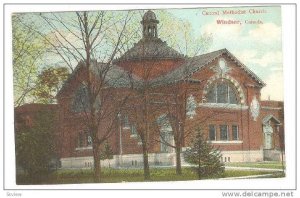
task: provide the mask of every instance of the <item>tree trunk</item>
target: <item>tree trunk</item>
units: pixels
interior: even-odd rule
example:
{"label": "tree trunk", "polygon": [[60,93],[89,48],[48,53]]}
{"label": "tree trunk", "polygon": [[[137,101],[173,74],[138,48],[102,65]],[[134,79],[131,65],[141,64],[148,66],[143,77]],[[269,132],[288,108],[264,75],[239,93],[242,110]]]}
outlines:
{"label": "tree trunk", "polygon": [[284,158],[284,154],[281,148],[281,163],[283,172],[285,172]]}
{"label": "tree trunk", "polygon": [[199,158],[198,172],[198,178],[200,181],[201,177],[201,163]]}
{"label": "tree trunk", "polygon": [[281,159],[281,163],[283,172],[285,172],[284,156],[285,149],[284,148],[284,141],[283,136],[279,131],[279,139],[280,145]]}
{"label": "tree trunk", "polygon": [[181,175],[182,174],[181,161],[181,155],[180,151],[181,153],[181,149],[178,145],[178,148],[177,146],[175,150],[176,154],[176,173],[177,175]]}
{"label": "tree trunk", "polygon": [[200,181],[201,177],[201,162],[200,149],[198,151],[198,156],[199,154],[198,159],[198,178]]}
{"label": "tree trunk", "polygon": [[95,183],[99,183],[101,181],[100,178],[101,167],[100,164],[100,160],[99,147],[97,146],[96,145],[94,149],[93,149],[94,165],[94,181]]}
{"label": "tree trunk", "polygon": [[144,173],[144,180],[150,180],[150,172],[149,167],[148,156],[148,152],[146,148],[146,146],[143,142],[143,157]]}

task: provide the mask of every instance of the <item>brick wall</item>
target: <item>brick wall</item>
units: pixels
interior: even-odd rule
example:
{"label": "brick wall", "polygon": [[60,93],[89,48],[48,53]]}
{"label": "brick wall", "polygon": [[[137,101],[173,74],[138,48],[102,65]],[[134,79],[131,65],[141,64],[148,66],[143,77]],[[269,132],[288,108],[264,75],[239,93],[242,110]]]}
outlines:
{"label": "brick wall", "polygon": [[[184,125],[186,133],[190,134],[182,140],[184,147],[189,146],[198,127],[200,127],[207,138],[209,135],[208,125],[216,125],[216,141],[210,142],[224,152],[259,150],[263,149],[264,137],[262,127],[262,120],[267,116],[271,114],[282,122],[280,126],[271,125],[279,132],[273,134],[274,142],[273,140],[274,148],[280,147],[279,140],[284,132],[283,102],[273,101],[260,101],[260,87],[256,81],[231,59],[224,54],[223,57],[231,69],[228,75],[237,81],[245,98],[244,104],[236,107],[224,106],[207,106],[203,100],[206,86],[208,82],[216,73],[210,68],[216,65],[218,60],[214,60],[206,66],[193,74],[190,78],[199,80],[194,82],[176,84],[154,88],[148,91],[155,94],[151,95],[152,99],[158,101],[166,101],[173,97],[175,93],[180,95],[181,103],[186,102],[184,98],[193,95],[198,105],[195,116],[191,119],[187,118]],[[58,97],[58,105],[48,106],[44,107],[58,109],[58,119],[57,123],[61,157],[65,158],[72,157],[92,156],[92,149],[87,147],[83,148],[78,148],[78,134],[87,130],[83,113],[76,113],[71,110],[71,105],[74,92],[84,78],[85,72],[81,71],[69,82],[66,89]],[[141,144],[139,138],[131,134],[131,129],[124,126],[123,120],[115,120],[114,127],[107,142],[111,145],[114,154],[119,155],[122,149],[122,154],[140,154],[142,150]],[[146,60],[146,65],[154,67],[148,76],[152,78],[174,69],[181,64],[181,60],[162,60],[153,62]],[[159,132],[156,127],[152,127],[149,136],[149,153],[160,153]],[[150,117],[153,124],[159,116],[168,112],[167,106],[157,104],[150,107],[155,110]],[[128,66],[133,67],[135,73],[142,76],[143,72],[139,62],[124,62],[119,64],[126,69],[133,69]],[[260,113],[255,121],[251,115],[250,106],[254,97],[256,97],[260,104]],[[27,105],[16,109],[17,115],[23,117],[34,112],[36,107]],[[228,141],[220,141],[220,125],[228,125]],[[136,93],[123,89],[115,89],[115,97],[123,97],[129,94],[133,97]],[[232,140],[232,125],[238,126],[238,140]],[[101,126],[98,133],[101,134],[110,122],[112,119],[107,119]],[[129,118],[129,122],[133,122],[131,112],[128,111],[122,115],[128,114]],[[18,120],[15,128],[19,127]],[[139,102],[138,100],[133,102]]]}

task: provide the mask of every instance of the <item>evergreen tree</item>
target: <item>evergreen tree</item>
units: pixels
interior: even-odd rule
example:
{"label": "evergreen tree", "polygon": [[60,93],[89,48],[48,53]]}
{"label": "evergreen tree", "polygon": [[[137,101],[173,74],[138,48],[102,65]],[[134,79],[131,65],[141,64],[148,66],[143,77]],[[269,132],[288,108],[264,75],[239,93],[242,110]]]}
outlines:
{"label": "evergreen tree", "polygon": [[224,171],[224,165],[220,160],[222,156],[219,150],[213,147],[211,144],[207,143],[206,139],[201,132],[201,129],[197,129],[197,133],[192,143],[192,146],[184,152],[184,157],[185,161],[193,165],[196,165],[192,168],[197,172],[199,180],[200,179],[204,177],[217,177],[221,175]]}
{"label": "evergreen tree", "polygon": [[113,159],[113,152],[111,147],[107,141],[106,142],[104,146],[104,150],[103,150],[100,155],[100,159],[103,160],[108,159],[109,165],[109,169],[110,167],[110,159]]}

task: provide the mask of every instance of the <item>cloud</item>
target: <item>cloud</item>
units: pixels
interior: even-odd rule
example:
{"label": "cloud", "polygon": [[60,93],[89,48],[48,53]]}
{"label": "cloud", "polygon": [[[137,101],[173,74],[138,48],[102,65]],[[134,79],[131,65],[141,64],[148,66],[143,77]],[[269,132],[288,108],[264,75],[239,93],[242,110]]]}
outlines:
{"label": "cloud", "polygon": [[255,64],[257,64],[263,67],[265,67],[277,65],[282,65],[282,53],[281,51],[277,51],[273,52],[271,51],[266,53],[260,58],[252,59],[252,62]]}
{"label": "cloud", "polygon": [[263,88],[261,92],[261,99],[263,100],[267,100],[270,95],[270,97],[271,100],[278,100],[283,101],[284,96],[283,91],[284,90],[283,87],[283,73],[281,72],[276,72],[272,74],[265,80],[266,85],[267,86]]}
{"label": "cloud", "polygon": [[252,61],[257,55],[258,54],[256,50],[252,49],[245,49],[243,50],[236,50],[233,52],[238,59],[245,64],[251,63]]}
{"label": "cloud", "polygon": [[267,23],[263,24],[259,24],[257,28],[249,31],[249,37],[253,39],[257,40],[264,43],[268,43],[281,40],[281,27],[273,23]]}
{"label": "cloud", "polygon": [[82,41],[78,38],[82,37],[79,35],[78,37],[74,35],[77,32],[73,33],[68,32],[70,31],[64,30],[55,30],[57,31],[50,32],[48,35],[48,36],[53,44],[58,46],[62,44],[67,47],[72,48],[72,46],[68,43],[70,43],[77,48],[78,48],[82,47]]}
{"label": "cloud", "polygon": [[[241,33],[242,29],[242,26],[240,25],[228,25],[222,24],[224,25],[217,24],[216,20],[213,21],[215,22],[209,23],[203,26],[203,31],[207,33],[211,33],[215,35],[219,35],[228,36],[228,35],[237,36]],[[235,21],[235,19],[231,18],[224,18],[221,20],[230,20]]]}
{"label": "cloud", "polygon": [[257,69],[262,69],[266,70],[267,69],[273,71],[282,71],[282,52],[278,50],[279,51],[271,51],[264,53],[261,51],[256,50],[252,49],[246,49],[239,51],[237,50],[233,52],[239,60],[245,64],[245,65],[253,67]]}
{"label": "cloud", "polygon": [[[211,48],[212,50],[216,50],[221,47],[222,48],[226,47],[238,51],[246,49],[260,49],[265,51],[272,50],[277,50],[281,49],[281,26],[275,25],[277,24],[271,22],[257,25],[247,25],[243,24],[241,25],[225,24],[221,25],[216,22],[219,17],[213,17],[212,21],[200,27],[200,32],[205,33],[212,34],[213,38],[213,45]],[[239,19],[224,17],[223,20],[237,20]]]}
{"label": "cloud", "polygon": [[[235,38],[239,36],[241,34],[242,30],[242,26],[240,25],[230,25],[222,24],[224,25],[219,24],[215,21],[219,19],[215,18],[213,22],[207,24],[202,27],[202,32],[210,34],[213,34],[214,37],[221,38],[227,38],[227,39],[231,38]],[[229,18],[225,17],[227,18],[222,18],[222,20],[231,20],[235,21],[237,19],[231,18]]]}

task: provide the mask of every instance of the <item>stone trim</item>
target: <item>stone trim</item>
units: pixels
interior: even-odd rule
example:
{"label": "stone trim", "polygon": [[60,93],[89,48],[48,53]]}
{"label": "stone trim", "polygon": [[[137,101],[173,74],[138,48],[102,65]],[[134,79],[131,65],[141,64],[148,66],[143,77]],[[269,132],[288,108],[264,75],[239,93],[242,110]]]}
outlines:
{"label": "stone trim", "polygon": [[241,86],[239,82],[232,77],[226,74],[217,74],[208,79],[208,80],[204,88],[203,95],[203,101],[204,103],[206,98],[206,94],[207,94],[211,84],[213,84],[216,80],[220,79],[224,79],[231,83],[236,89],[236,90],[238,93],[239,100],[242,105],[244,105],[246,101],[245,99],[245,95]]}
{"label": "stone trim", "polygon": [[130,137],[133,138],[137,138],[138,137],[137,134],[131,134]]}
{"label": "stone trim", "polygon": [[282,108],[280,107],[271,107],[265,106],[261,106],[262,109],[267,110],[282,110]]}
{"label": "stone trim", "polygon": [[201,103],[197,106],[201,107],[216,108],[221,108],[233,110],[247,110],[248,108],[248,106],[240,104],[235,104],[219,103]]}
{"label": "stone trim", "polygon": [[88,146],[86,147],[79,147],[75,148],[76,151],[87,150],[92,150],[92,146]]}
{"label": "stone trim", "polygon": [[240,140],[229,140],[227,141],[207,141],[207,143],[216,144],[241,144],[244,142]]}

